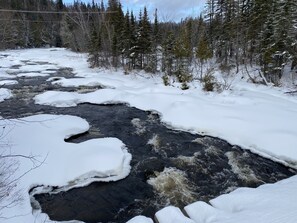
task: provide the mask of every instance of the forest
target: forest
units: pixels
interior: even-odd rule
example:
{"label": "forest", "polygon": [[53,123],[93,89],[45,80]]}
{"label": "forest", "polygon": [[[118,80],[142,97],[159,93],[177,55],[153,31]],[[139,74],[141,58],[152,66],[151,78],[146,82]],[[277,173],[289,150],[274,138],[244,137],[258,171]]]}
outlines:
{"label": "forest", "polygon": [[184,18],[180,22],[166,21],[159,21],[157,8],[152,16],[145,7],[140,12],[124,11],[120,0],[109,0],[106,4],[93,2],[88,4],[76,0],[71,5],[65,5],[62,0],[9,0],[0,2],[1,23],[0,28],[0,49],[51,47],[66,47],[78,52],[88,52],[90,67],[107,67],[123,68],[126,74],[133,70],[143,70],[149,73],[162,73],[164,84],[168,84],[172,78],[181,83],[184,89],[188,88],[187,84],[196,78],[204,82],[205,90],[212,90],[214,86],[209,61],[215,61],[216,66],[226,74],[232,70],[237,74],[241,66],[254,66],[259,67],[258,72],[260,80],[249,75],[252,82],[271,83],[278,86],[285,69],[296,70],[297,62],[297,2],[293,0],[206,0],[205,11],[193,18]]}

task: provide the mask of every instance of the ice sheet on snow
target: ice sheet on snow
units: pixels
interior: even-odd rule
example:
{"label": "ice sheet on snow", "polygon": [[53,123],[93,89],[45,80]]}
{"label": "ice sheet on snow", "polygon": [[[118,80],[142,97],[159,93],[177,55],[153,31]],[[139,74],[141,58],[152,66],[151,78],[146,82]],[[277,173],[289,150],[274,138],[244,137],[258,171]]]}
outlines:
{"label": "ice sheet on snow", "polygon": [[[20,164],[18,170],[14,175],[19,176],[29,169],[34,169],[21,178],[17,189],[24,190],[24,203],[4,211],[5,215],[11,216],[17,213],[24,216],[17,218],[8,219],[8,222],[34,222],[36,216],[32,216],[28,191],[32,185],[59,186],[68,189],[75,187],[83,186],[95,181],[113,181],[125,178],[129,173],[131,156],[121,141],[115,138],[109,138],[95,139],[76,144],[72,143],[67,143],[63,140],[75,134],[83,133],[89,129],[89,124],[84,120],[80,118],[71,116],[37,115],[21,119],[9,120],[0,120],[0,126],[5,126],[6,143],[11,146],[5,152],[10,154],[33,155],[38,161],[32,162],[27,159],[19,159]],[[33,168],[40,165],[37,169]],[[45,216],[40,215],[40,218]]]}
{"label": "ice sheet on snow", "polygon": [[186,207],[185,209],[188,215],[197,223],[248,223],[252,222],[267,223],[296,223],[297,217],[297,202],[296,204],[297,194],[296,190],[297,186],[297,176],[294,176],[288,179],[272,184],[265,184],[255,189],[249,188],[240,188],[229,194],[222,195],[210,201],[211,206],[203,202],[197,202]]}
{"label": "ice sheet on snow", "polygon": [[159,223],[175,223],[179,222],[186,223],[195,223],[194,221],[184,216],[180,209],[176,207],[170,206],[169,206],[162,209],[155,214],[155,216]]}

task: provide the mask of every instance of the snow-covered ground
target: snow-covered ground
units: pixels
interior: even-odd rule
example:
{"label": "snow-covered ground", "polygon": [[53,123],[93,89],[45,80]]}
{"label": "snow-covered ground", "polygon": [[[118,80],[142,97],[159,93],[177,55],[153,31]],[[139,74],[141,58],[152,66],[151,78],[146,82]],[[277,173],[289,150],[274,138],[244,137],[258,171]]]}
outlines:
{"label": "snow-covered ground", "polygon": [[[7,120],[0,120],[0,126],[5,128],[2,134],[6,137],[2,139],[1,155],[19,155],[13,160],[18,159],[18,170],[11,170],[16,178],[26,173],[20,180],[18,186],[14,191],[21,190],[24,201],[18,205],[1,210],[5,217],[19,215],[21,216],[7,219],[7,222],[15,222],[22,223],[38,221],[42,222],[47,218],[44,214],[36,213],[33,217],[30,203],[29,190],[36,185],[53,186],[57,186],[61,187],[65,190],[75,187],[80,187],[96,181],[116,181],[124,178],[130,173],[130,164],[131,156],[121,141],[115,138],[94,139],[77,144],[67,143],[63,140],[73,135],[85,132],[89,129],[89,124],[84,120],[78,117],[69,116],[47,115],[37,115],[21,119]],[[1,159],[1,163],[8,163],[13,161],[8,157],[7,159]],[[8,148],[3,148],[5,143]],[[19,157],[20,155],[29,157]],[[7,180],[10,182],[13,178]],[[2,201],[1,205],[5,206]]]}
{"label": "snow-covered ground", "polygon": [[220,196],[210,201],[211,206],[203,202],[197,202],[186,207],[185,209],[188,215],[197,223],[203,222],[220,223],[251,223],[249,222],[266,223],[278,222],[287,223],[297,223],[297,202],[296,204],[297,195],[296,191],[297,185],[297,176],[295,176],[274,184],[265,184],[255,189],[249,188],[240,188],[229,194]]}
{"label": "snow-covered ground", "polygon": [[11,98],[9,97],[13,97],[12,96],[11,90],[4,88],[0,88],[0,102],[4,101],[5,100]]}
{"label": "snow-covered ground", "polygon": [[[101,70],[93,70],[88,68],[86,55],[74,53],[63,49],[33,49],[31,50],[5,51],[6,56],[0,60],[0,79],[6,80],[15,78],[16,74],[9,66],[18,65],[26,73],[45,73],[45,70],[55,69],[61,67],[72,67],[78,78],[56,80],[55,78],[49,79],[54,84],[59,84],[66,87],[83,85],[90,86],[105,86],[105,88],[90,93],[84,94],[73,92],[59,92],[53,91],[45,92],[35,97],[36,103],[62,107],[75,106],[80,103],[86,102],[102,104],[124,102],[143,110],[154,110],[160,113],[162,121],[173,128],[218,137],[249,150],[297,169],[297,98],[284,93],[287,89],[256,85],[248,83],[240,76],[234,79],[231,89],[222,93],[205,93],[198,82],[194,82],[190,85],[190,89],[185,91],[176,86],[164,86],[160,76],[141,73],[133,73],[124,76],[123,71]],[[291,211],[296,209],[295,201],[297,197],[297,177],[293,177],[273,185],[265,185],[257,189],[239,189],[229,195],[225,195],[211,201],[211,206],[201,202],[195,203],[185,208],[188,214],[196,223],[225,222],[273,222],[278,223],[297,222],[297,213]],[[49,171],[46,166],[31,172],[25,178],[31,181],[20,185],[27,186],[31,184],[41,183],[51,185],[56,182],[65,186],[70,179],[74,180],[92,170],[98,171],[102,167],[106,173],[105,166],[88,167],[80,172],[76,169],[67,173],[59,174],[50,181],[44,181],[32,174],[36,172]],[[82,129],[70,131],[67,126],[59,130],[60,125],[53,131],[47,128],[39,133],[41,138],[51,133],[60,144],[74,147],[64,142],[62,138],[67,135],[76,133]],[[177,222],[169,216],[179,216],[183,219],[182,212],[174,208],[168,208],[157,213],[156,217],[160,223]],[[103,139],[103,149],[111,140],[115,145],[118,160],[129,160],[129,154],[122,148],[122,144],[115,139]],[[124,177],[128,172],[117,165],[110,167],[118,177]],[[93,149],[84,154],[86,158],[93,160],[93,154],[100,156],[100,150]],[[31,143],[29,134],[26,138],[31,149],[36,148],[42,144],[35,143],[37,136]],[[37,63],[34,67],[23,60],[35,62],[50,62],[52,65]],[[99,148],[98,141],[81,143],[82,148],[85,144],[91,143],[94,147]],[[56,158],[51,156],[52,152],[48,153],[46,161]],[[139,222],[151,222],[145,218],[139,217]],[[32,128],[35,123],[28,122],[25,126]],[[12,142],[19,144],[21,139],[17,137]],[[18,130],[17,126],[10,134],[14,135]],[[34,222],[20,220],[16,222]],[[29,212],[28,208],[22,213]],[[129,169],[127,164],[124,169]],[[80,151],[79,145],[76,151]],[[42,182],[36,182],[37,178]],[[192,222],[188,218],[186,222]],[[16,145],[11,147],[20,148]],[[56,118],[52,118],[55,123]],[[67,154],[67,149],[63,152]],[[92,155],[88,157],[88,152]]]}

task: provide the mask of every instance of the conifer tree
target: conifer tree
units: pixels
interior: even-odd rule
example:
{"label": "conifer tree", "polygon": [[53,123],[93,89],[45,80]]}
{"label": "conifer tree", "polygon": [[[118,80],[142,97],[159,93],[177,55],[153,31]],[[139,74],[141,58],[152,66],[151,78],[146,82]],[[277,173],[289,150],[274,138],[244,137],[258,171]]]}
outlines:
{"label": "conifer tree", "polygon": [[162,45],[162,72],[164,72],[164,74],[168,76],[172,76],[173,74],[174,56],[174,52],[175,40],[174,35],[172,32],[168,32],[166,35],[167,37],[164,41]]}
{"label": "conifer tree", "polygon": [[156,8],[154,15],[154,22],[152,31],[151,42],[151,51],[149,55],[147,55],[148,59],[148,63],[146,69],[146,71],[150,72],[155,73],[158,71],[158,57],[160,53],[159,47],[160,43],[160,35],[159,28],[158,13]]}
{"label": "conifer tree", "polygon": [[[61,33],[60,35],[61,30],[61,26],[60,22],[59,22],[56,29],[55,44],[56,47],[62,47],[63,43],[62,42]],[[59,12],[63,11],[64,7],[63,1],[61,0],[57,0],[56,4],[56,8],[57,12]],[[59,21],[63,20],[62,19],[62,17],[59,13],[58,16],[57,15]]]}
{"label": "conifer tree", "polygon": [[203,75],[203,67],[205,62],[213,56],[212,52],[210,48],[210,44],[209,44],[207,39],[205,35],[204,35],[200,37],[196,50],[196,56],[200,64],[200,78],[202,81]]}
{"label": "conifer tree", "polygon": [[160,31],[159,26],[158,15],[158,11],[159,10],[155,9],[154,18],[153,33],[153,41],[156,45],[160,44]]}
{"label": "conifer tree", "polygon": [[148,62],[148,57],[151,52],[151,45],[152,43],[151,39],[152,29],[149,20],[146,7],[144,7],[143,15],[141,10],[139,16],[139,21],[137,31],[137,41],[136,48],[138,52],[137,53],[137,57],[139,69],[142,69],[147,66]]}
{"label": "conifer tree", "polygon": [[130,42],[129,57],[130,61],[129,66],[130,69],[135,69],[136,67],[136,59],[138,54],[137,39],[137,26],[135,17],[133,13],[133,11],[131,11],[130,18]]}

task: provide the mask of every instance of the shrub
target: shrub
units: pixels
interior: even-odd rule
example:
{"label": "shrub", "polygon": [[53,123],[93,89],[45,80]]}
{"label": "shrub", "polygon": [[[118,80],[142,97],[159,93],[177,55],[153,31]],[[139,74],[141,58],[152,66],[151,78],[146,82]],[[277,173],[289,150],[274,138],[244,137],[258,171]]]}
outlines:
{"label": "shrub", "polygon": [[217,85],[217,81],[214,75],[214,68],[211,68],[207,69],[205,74],[203,75],[202,76],[201,82],[203,87],[203,90],[206,91],[214,91]]}
{"label": "shrub", "polygon": [[164,85],[167,86],[170,84],[169,81],[169,76],[165,74],[164,74],[162,78],[163,80]]}
{"label": "shrub", "polygon": [[217,83],[216,79],[212,73],[209,73],[205,75],[202,79],[203,90],[206,91],[214,91],[217,85]]}

